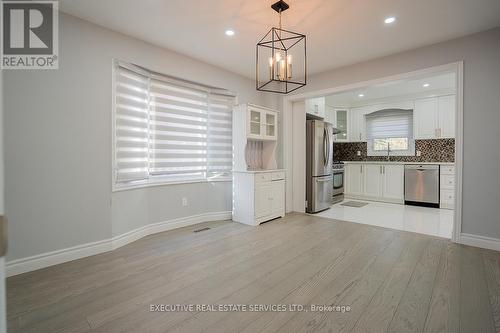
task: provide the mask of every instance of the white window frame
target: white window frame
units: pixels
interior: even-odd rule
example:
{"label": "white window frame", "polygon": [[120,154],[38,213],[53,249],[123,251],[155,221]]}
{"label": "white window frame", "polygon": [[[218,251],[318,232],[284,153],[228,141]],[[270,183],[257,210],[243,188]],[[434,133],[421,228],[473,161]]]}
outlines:
{"label": "white window frame", "polygon": [[[149,187],[181,184],[202,183],[227,182],[232,182],[232,176],[226,177],[208,177],[189,179],[180,179],[176,180],[162,175],[149,175],[148,179],[121,183],[116,181],[116,170],[117,166],[116,155],[116,104],[116,76],[117,66],[120,64],[124,64],[127,66],[132,67],[139,72],[142,71],[147,74],[148,71],[138,66],[116,59],[112,59],[112,88],[111,127],[111,147],[112,155],[111,172],[112,192],[116,192],[142,188]],[[235,99],[234,104],[238,104],[238,95],[229,91],[225,91]],[[197,85],[203,86],[203,84],[194,83],[180,79],[174,77],[174,79]],[[207,88],[223,91],[225,89],[216,88],[207,86]],[[162,74],[163,75],[168,77],[168,75]]]}
{"label": "white window frame", "polygon": [[[412,119],[412,123],[410,127],[410,134],[408,138],[408,149],[404,150],[390,150],[389,156],[415,156],[415,140],[413,126],[413,116]],[[388,150],[373,150],[373,139],[368,137],[368,122],[365,118],[365,127],[366,125],[365,131],[367,134],[367,156],[388,156]],[[369,114],[364,117],[369,116]],[[414,110],[411,111],[414,112]],[[382,139],[384,138],[379,138]]]}

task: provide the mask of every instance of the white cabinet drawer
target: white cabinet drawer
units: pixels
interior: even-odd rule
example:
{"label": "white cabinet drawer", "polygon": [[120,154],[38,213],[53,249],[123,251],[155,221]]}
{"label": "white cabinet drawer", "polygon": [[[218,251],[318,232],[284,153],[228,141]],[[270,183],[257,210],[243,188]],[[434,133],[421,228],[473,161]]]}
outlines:
{"label": "white cabinet drawer", "polygon": [[454,195],[454,190],[442,190],[440,194],[441,194],[441,202],[452,203],[454,203],[455,198]]}
{"label": "white cabinet drawer", "polygon": [[455,176],[453,175],[441,175],[440,180],[440,182],[441,188],[446,189],[454,189],[455,185]]}
{"label": "white cabinet drawer", "polygon": [[275,180],[283,180],[285,177],[285,173],[282,171],[278,171],[280,172],[273,172],[271,177],[273,177],[270,179]]}
{"label": "white cabinet drawer", "polygon": [[445,209],[454,209],[455,197],[454,198],[455,195],[453,190],[442,190],[440,194],[440,208]]}
{"label": "white cabinet drawer", "polygon": [[257,183],[268,182],[272,180],[272,173],[257,173],[255,176],[255,182]]}
{"label": "white cabinet drawer", "polygon": [[454,175],[455,173],[455,166],[449,165],[441,165],[440,170],[442,175]]}

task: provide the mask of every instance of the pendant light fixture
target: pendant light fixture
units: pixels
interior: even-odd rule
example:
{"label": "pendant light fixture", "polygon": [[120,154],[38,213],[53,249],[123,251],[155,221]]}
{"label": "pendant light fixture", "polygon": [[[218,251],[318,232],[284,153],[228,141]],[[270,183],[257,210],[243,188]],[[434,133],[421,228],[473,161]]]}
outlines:
{"label": "pendant light fixture", "polygon": [[306,85],[306,36],[301,34],[282,29],[281,20],[281,16],[282,12],[288,9],[289,5],[282,0],[273,4],[271,8],[279,14],[279,28],[272,27],[269,31],[258,43],[256,49],[256,89],[262,91],[280,93],[286,94]]}

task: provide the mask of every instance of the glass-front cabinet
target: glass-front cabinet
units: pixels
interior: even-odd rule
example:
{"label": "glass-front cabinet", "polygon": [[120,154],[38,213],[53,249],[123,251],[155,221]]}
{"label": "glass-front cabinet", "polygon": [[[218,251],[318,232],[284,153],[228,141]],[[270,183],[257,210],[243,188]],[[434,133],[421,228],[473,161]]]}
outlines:
{"label": "glass-front cabinet", "polygon": [[247,137],[251,139],[262,140],[277,140],[277,112],[262,108],[260,108],[249,106],[247,113]]}
{"label": "glass-front cabinet", "polygon": [[261,112],[258,110],[249,110],[249,131],[248,133],[249,137],[253,137],[257,138],[261,136],[262,131],[261,133],[262,121]]}
{"label": "glass-front cabinet", "polygon": [[267,139],[275,139],[276,137],[276,122],[277,124],[276,118],[277,118],[275,113],[266,112],[266,123],[265,121],[266,126],[266,130],[265,135]]}
{"label": "glass-front cabinet", "polygon": [[335,109],[335,124],[334,126],[341,132],[336,135],[336,141],[347,141],[348,139],[348,111],[344,109]]}

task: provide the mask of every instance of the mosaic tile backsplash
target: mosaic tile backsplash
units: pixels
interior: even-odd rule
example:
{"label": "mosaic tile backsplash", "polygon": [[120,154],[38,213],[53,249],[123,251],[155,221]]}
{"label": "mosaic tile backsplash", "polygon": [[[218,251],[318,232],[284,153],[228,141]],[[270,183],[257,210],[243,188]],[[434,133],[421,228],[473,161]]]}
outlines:
{"label": "mosaic tile backsplash", "polygon": [[[391,156],[389,160],[399,162],[454,162],[455,150],[455,139],[431,139],[427,140],[415,140],[415,151],[421,151],[421,157],[413,156]],[[342,143],[336,142],[333,144],[334,154],[334,160],[345,161],[386,161],[386,156],[367,156],[367,142],[352,142]],[[361,156],[357,156],[358,149],[361,153]]]}

